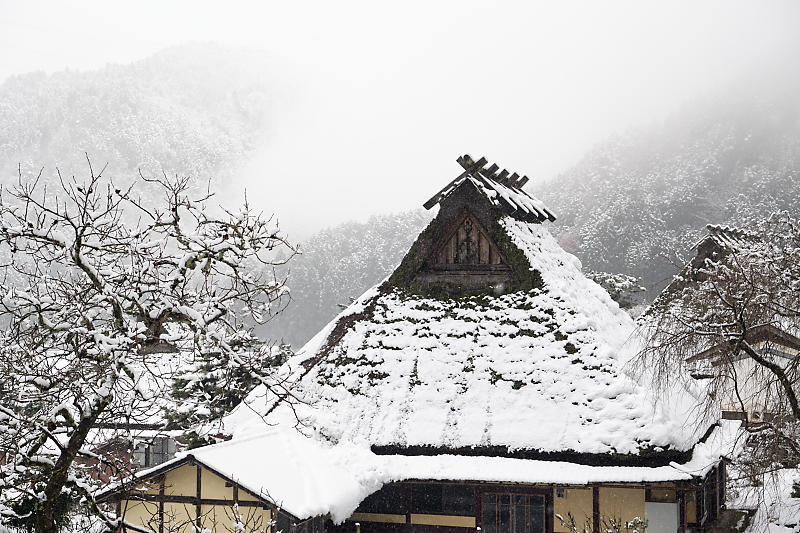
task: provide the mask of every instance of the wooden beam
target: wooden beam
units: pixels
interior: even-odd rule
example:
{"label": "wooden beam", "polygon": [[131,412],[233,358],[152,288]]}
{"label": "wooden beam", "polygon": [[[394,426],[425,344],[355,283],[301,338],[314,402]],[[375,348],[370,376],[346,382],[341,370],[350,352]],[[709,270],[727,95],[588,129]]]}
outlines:
{"label": "wooden beam", "polygon": [[196,517],[196,521],[195,525],[198,531],[202,530],[201,529],[201,518],[202,484],[202,468],[200,464],[196,463],[196,498],[195,505]]}
{"label": "wooden beam", "polygon": [[471,165],[469,165],[470,158],[467,156],[462,156],[457,159],[457,162],[466,169],[457,177],[449,183],[422,205],[427,210],[429,210],[441,200],[445,193],[459,181],[468,175],[475,173],[479,173],[481,168],[487,163],[486,159],[482,157]]}
{"label": "wooden beam", "polygon": [[592,512],[592,527],[593,533],[600,533],[600,507],[599,486],[596,485],[592,487],[592,503],[593,507]]}
{"label": "wooden beam", "polygon": [[[136,494],[124,499],[127,501],[142,501],[146,502],[167,503],[196,504],[198,501],[195,496],[177,495],[164,495],[163,498],[159,495],[155,494]],[[201,505],[226,507],[233,505],[233,500],[209,498],[204,498],[199,501]],[[245,500],[237,502],[240,507],[255,507],[270,508],[270,504],[260,501],[255,501]]]}
{"label": "wooden beam", "polygon": [[499,168],[500,167],[496,164],[494,162],[491,166],[486,169],[481,170],[480,172],[486,177],[491,179],[495,179],[493,177]]}
{"label": "wooden beam", "polygon": [[159,491],[158,520],[159,533],[164,533],[164,509],[165,487],[165,480],[166,476],[165,474],[160,477]]}
{"label": "wooden beam", "polygon": [[466,171],[473,171],[477,168],[481,168],[486,165],[487,161],[484,156],[480,158],[477,162],[472,160],[472,158],[467,154],[463,155],[465,156],[461,156],[456,160]]}

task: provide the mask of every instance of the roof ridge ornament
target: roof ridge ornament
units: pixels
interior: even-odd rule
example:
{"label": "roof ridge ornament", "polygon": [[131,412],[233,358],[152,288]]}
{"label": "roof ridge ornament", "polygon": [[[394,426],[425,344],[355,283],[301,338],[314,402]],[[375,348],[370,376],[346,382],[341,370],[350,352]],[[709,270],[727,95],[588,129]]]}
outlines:
{"label": "roof ridge ornament", "polygon": [[500,168],[497,164],[493,163],[487,167],[488,162],[485,157],[481,157],[476,161],[467,153],[455,159],[464,171],[427,201],[423,205],[426,209],[430,209],[450,195],[455,189],[469,178],[491,202],[500,206],[510,215],[520,219],[532,222],[554,221],[556,216],[541,202],[526,192],[521,188],[530,181],[527,176],[516,173],[510,174],[508,170]]}

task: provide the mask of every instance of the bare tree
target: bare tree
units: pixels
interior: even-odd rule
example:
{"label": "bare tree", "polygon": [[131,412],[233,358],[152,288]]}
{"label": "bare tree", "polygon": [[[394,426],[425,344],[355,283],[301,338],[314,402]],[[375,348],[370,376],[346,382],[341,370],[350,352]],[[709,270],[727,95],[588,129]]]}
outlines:
{"label": "bare tree", "polygon": [[796,219],[785,213],[780,213],[745,231],[722,228],[722,244],[709,253],[701,254],[684,269],[670,286],[657,298],[643,318],[642,323],[647,342],[638,360],[652,371],[657,383],[663,385],[690,374],[707,388],[706,403],[702,407],[707,414],[718,416],[720,410],[730,409],[743,414],[759,406],[758,421],[745,417],[746,427],[752,435],[749,439],[751,466],[761,473],[785,464],[791,456],[798,457],[798,421],[800,417],[797,352],[790,346],[797,343],[800,312],[800,228]]}
{"label": "bare tree", "polygon": [[[631,521],[626,521],[620,518],[611,518],[604,516],[600,516],[597,531],[604,533],[646,533],[647,527],[647,521],[635,516]],[[578,524],[571,512],[565,517],[556,513],[556,517],[564,528],[565,528],[571,533],[591,533],[595,531],[590,518],[586,518],[583,524]]]}
{"label": "bare tree", "polygon": [[117,518],[104,512],[92,497],[94,479],[88,470],[104,468],[112,479],[128,474],[131,462],[100,453],[92,446],[99,434],[119,421],[130,423],[150,420],[182,360],[201,354],[223,354],[228,365],[244,367],[279,398],[291,399],[287,384],[275,378],[271,369],[250,364],[256,358],[244,358],[228,341],[241,334],[241,324],[266,321],[285,295],[284,284],[272,268],[294,252],[279,232],[276,222],[253,211],[246,201],[240,209],[214,216],[209,193],[194,198],[187,178],[138,179],[162,198],[152,203],[139,198],[132,187],[121,188],[91,169],[83,183],[59,176],[58,190],[52,195],[39,179],[24,181],[0,194],[0,241],[6,257],[0,288],[0,314],[5,326],[0,345],[0,524],[32,524],[38,533],[56,533],[64,508],[78,499],[111,530],[120,525]]}

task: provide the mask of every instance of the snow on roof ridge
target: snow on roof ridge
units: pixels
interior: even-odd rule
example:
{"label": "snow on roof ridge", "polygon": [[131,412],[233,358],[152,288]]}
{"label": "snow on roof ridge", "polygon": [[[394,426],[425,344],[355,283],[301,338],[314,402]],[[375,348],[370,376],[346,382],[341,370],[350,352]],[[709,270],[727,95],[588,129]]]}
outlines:
{"label": "snow on roof ridge", "polygon": [[694,247],[696,248],[706,240],[711,239],[719,245],[728,248],[735,248],[744,245],[757,239],[758,235],[754,232],[750,230],[724,224],[707,224],[706,229],[708,233],[697,242]]}
{"label": "snow on roof ridge", "polygon": [[486,159],[482,157],[476,162],[467,154],[458,158],[457,162],[465,169],[460,175],[449,183],[423,205],[428,210],[448,197],[462,184],[468,181],[474,185],[482,195],[494,205],[503,209],[510,215],[533,221],[542,222],[546,220],[554,221],[556,217],[546,206],[543,202],[522,189],[528,178],[515,173],[510,176],[508,170],[499,171],[498,165],[494,164],[488,167]]}

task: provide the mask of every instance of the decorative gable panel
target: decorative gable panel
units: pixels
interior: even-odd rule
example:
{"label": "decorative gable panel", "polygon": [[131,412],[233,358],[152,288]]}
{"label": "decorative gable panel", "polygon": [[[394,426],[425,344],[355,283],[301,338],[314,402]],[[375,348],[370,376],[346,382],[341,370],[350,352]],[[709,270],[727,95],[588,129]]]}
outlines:
{"label": "decorative gable panel", "polygon": [[506,265],[496,245],[490,240],[485,231],[473,215],[465,211],[460,218],[456,226],[444,240],[435,248],[428,261],[429,267],[438,270],[469,269],[478,268],[491,269],[490,265]]}
{"label": "decorative gable panel", "polygon": [[445,291],[454,293],[463,289],[472,290],[494,289],[502,291],[512,280],[512,272],[504,255],[490,237],[486,229],[475,214],[464,208],[453,218],[451,223],[444,228],[438,241],[431,247],[423,266],[414,279],[426,286],[434,284],[450,287]]}

